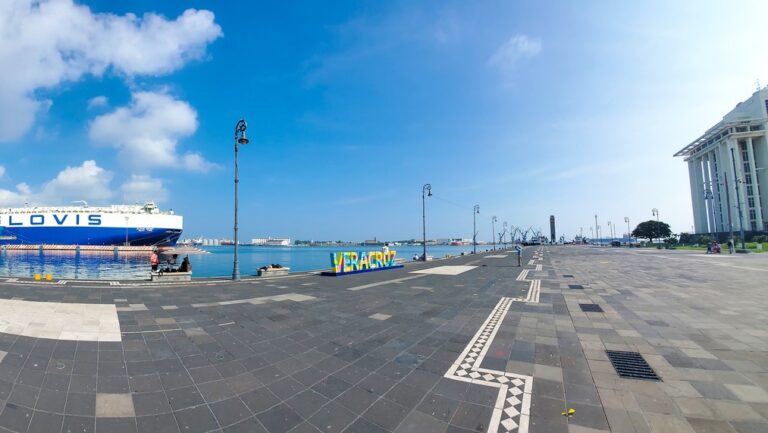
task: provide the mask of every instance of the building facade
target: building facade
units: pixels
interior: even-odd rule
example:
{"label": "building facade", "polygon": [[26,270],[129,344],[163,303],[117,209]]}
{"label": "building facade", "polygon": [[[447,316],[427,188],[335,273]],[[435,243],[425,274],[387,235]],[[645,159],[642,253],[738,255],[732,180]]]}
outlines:
{"label": "building facade", "polygon": [[748,99],[740,103],[719,122],[673,156],[682,156],[688,164],[695,233],[722,233],[744,229],[745,232],[755,232],[768,231],[768,214],[765,207],[768,203],[768,127],[768,86],[757,91]]}

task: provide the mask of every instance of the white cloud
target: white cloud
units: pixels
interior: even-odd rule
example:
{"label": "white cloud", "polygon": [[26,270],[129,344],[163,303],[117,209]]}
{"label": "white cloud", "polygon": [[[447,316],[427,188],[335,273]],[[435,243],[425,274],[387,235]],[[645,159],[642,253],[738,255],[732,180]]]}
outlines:
{"label": "white cloud", "polygon": [[58,174],[55,178],[44,185],[38,199],[44,202],[57,202],[77,200],[85,200],[102,201],[112,197],[112,191],[109,185],[113,176],[111,172],[99,167],[94,160],[86,160],[80,166],[72,167],[68,166]]}
{"label": "white cloud", "polygon": [[5,172],[5,168],[4,166],[0,166],[0,178],[2,178],[4,176]]}
{"label": "white cloud", "polygon": [[113,195],[110,185],[113,176],[111,172],[99,167],[94,160],[86,160],[79,166],[72,167],[68,166],[53,179],[43,184],[38,193],[34,192],[32,188],[25,183],[18,184],[15,190],[0,189],[0,206],[20,206],[26,203],[37,205],[63,205],[75,200],[82,200],[100,202],[110,199]]}
{"label": "white cloud", "polygon": [[175,99],[166,93],[150,92],[135,92],[130,105],[118,108],[112,112],[96,117],[90,127],[89,135],[92,140],[118,148],[121,159],[129,165],[141,170],[147,170],[153,167],[175,167],[204,172],[208,170],[214,165],[204,160],[197,152],[179,156],[176,151],[178,139],[194,134],[198,125],[196,112],[187,102]]}
{"label": "white cloud", "polygon": [[121,191],[125,202],[130,203],[136,202],[141,203],[148,201],[162,202],[167,200],[168,196],[168,191],[164,188],[162,180],[145,175],[134,175],[121,186]]}
{"label": "white cloud", "polygon": [[149,12],[141,17],[131,14],[120,16],[102,13],[94,13],[86,6],[77,5],[71,0],[44,1],[28,0],[0,1],[0,70],[4,71],[0,85],[0,142],[17,139],[30,128],[38,111],[47,109],[44,101],[35,96],[36,90],[53,88],[67,81],[76,81],[86,74],[100,75],[111,68],[115,73],[126,76],[166,74],[179,68],[189,61],[201,58],[207,45],[222,35],[221,29],[214,21],[213,13],[206,10],[188,9],[173,21]]}
{"label": "white cloud", "polygon": [[108,99],[106,96],[100,95],[102,96],[98,96],[91,98],[88,102],[88,109],[92,109],[97,108],[104,107],[108,105]]}
{"label": "white cloud", "polygon": [[536,56],[541,52],[542,48],[541,40],[537,38],[531,38],[525,35],[517,35],[512,37],[507,41],[497,48],[493,55],[488,59],[488,64],[505,71],[513,69],[522,59]]}

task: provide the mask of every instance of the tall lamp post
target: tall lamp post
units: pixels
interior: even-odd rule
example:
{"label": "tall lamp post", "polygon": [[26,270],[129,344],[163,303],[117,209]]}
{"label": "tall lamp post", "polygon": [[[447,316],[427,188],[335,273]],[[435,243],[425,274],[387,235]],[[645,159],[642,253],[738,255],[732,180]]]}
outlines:
{"label": "tall lamp post", "polygon": [[495,231],[495,222],[497,221],[497,217],[496,216],[492,216],[492,232],[493,248],[494,252],[496,250]]}
{"label": "tall lamp post", "polygon": [[652,215],[657,217],[657,227],[658,241],[659,243],[658,248],[661,248],[660,240],[661,234],[660,227],[659,212],[657,208],[653,208],[652,211]]}
{"label": "tall lamp post", "polygon": [[477,233],[476,228],[476,215],[479,214],[479,205],[474,205],[473,210],[473,254],[476,254],[476,245],[477,247],[476,237]]}
{"label": "tall lamp post", "polygon": [[232,280],[240,280],[240,275],[238,257],[238,186],[239,182],[238,159],[238,145],[243,145],[248,144],[249,141],[246,136],[247,123],[244,119],[240,119],[236,124],[234,138],[234,163],[235,161],[234,181],[234,246],[233,269]]}
{"label": "tall lamp post", "polygon": [[735,156],[733,147],[730,148],[731,152],[734,174],[734,179],[736,198],[737,203],[739,220],[740,230],[741,246],[742,250],[746,250],[745,243],[745,239],[743,219],[743,213],[741,204],[740,199],[739,184],[741,180],[737,178],[736,171]]}
{"label": "tall lamp post", "polygon": [[598,225],[597,220],[598,222],[598,216],[599,215],[595,214],[595,238],[596,242],[598,237],[599,237],[599,232]]}
{"label": "tall lamp post", "polygon": [[425,211],[425,198],[432,196],[431,188],[431,184],[428,183],[423,186],[422,194],[423,210],[423,250],[422,261],[427,261],[426,248],[426,234]]}
{"label": "tall lamp post", "polygon": [[611,221],[609,221],[608,220],[607,225],[609,229],[609,234],[611,237],[611,247],[614,239],[613,232],[613,227]]}
{"label": "tall lamp post", "polygon": [[624,217],[624,221],[627,223],[628,231],[628,245],[631,245],[631,234],[630,221],[629,217]]}

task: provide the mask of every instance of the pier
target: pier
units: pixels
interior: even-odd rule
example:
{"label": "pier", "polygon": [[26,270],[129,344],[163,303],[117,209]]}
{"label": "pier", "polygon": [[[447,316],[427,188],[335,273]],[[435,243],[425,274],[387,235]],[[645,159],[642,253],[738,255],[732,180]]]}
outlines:
{"label": "pier", "polygon": [[[129,281],[35,281],[12,278],[0,279],[0,431],[25,432],[416,432],[545,432],[549,433],[640,432],[768,431],[768,333],[765,329],[767,305],[762,282],[768,272],[768,255],[709,256],[691,252],[601,248],[581,246],[526,247],[520,268],[512,251],[497,251],[426,262],[407,263],[403,269],[326,279],[312,272],[276,277],[248,278],[238,281],[202,278],[187,283],[163,284]],[[617,355],[633,361],[647,378],[621,377]]]}

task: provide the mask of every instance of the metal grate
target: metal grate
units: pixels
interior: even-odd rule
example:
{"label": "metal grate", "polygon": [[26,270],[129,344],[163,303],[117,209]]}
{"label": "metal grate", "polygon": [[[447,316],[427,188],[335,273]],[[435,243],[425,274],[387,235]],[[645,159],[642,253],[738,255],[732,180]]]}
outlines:
{"label": "metal grate", "polygon": [[569,285],[569,289],[576,290],[582,290],[584,289],[583,285],[574,284],[570,284],[572,285]]}
{"label": "metal grate", "polygon": [[604,312],[604,310],[597,304],[579,304],[580,307],[583,312]]}
{"label": "metal grate", "polygon": [[562,276],[565,278],[573,278],[573,275],[569,274],[566,274]]}
{"label": "metal grate", "polygon": [[641,354],[637,352],[615,351],[607,350],[606,353],[619,377],[646,380],[661,381],[661,379],[646,361]]}

